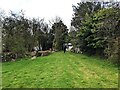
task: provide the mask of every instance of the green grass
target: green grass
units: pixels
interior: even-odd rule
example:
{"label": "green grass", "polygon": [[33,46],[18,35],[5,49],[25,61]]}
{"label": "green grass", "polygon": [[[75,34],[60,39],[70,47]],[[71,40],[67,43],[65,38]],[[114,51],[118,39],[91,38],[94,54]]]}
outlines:
{"label": "green grass", "polygon": [[85,55],[76,54],[68,52],[64,54],[63,52],[57,52],[47,56],[43,57],[39,57],[34,60],[29,59],[17,61],[15,62],[7,62],[2,64],[2,83],[3,88],[118,88],[118,68],[112,64],[104,60],[94,57],[85,56]]}

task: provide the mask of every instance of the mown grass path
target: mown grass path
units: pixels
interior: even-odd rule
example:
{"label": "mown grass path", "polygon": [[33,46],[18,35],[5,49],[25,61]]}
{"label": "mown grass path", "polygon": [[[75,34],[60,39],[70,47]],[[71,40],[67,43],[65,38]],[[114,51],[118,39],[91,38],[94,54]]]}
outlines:
{"label": "mown grass path", "polygon": [[104,60],[98,58],[85,56],[85,55],[76,54],[68,52],[64,54],[63,52],[57,52],[48,56],[42,57],[38,57],[37,59],[33,60],[29,59],[12,62],[3,63],[2,66],[3,66],[2,71],[2,83],[3,88],[117,88],[118,86],[118,68],[112,64]]}

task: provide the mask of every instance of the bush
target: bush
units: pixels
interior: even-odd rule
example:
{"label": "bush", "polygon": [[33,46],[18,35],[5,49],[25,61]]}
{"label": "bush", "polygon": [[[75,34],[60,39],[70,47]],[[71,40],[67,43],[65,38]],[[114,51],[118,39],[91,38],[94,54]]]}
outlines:
{"label": "bush", "polygon": [[15,60],[16,58],[16,54],[15,54],[11,52],[4,52],[6,53],[2,53],[2,62],[6,62]]}

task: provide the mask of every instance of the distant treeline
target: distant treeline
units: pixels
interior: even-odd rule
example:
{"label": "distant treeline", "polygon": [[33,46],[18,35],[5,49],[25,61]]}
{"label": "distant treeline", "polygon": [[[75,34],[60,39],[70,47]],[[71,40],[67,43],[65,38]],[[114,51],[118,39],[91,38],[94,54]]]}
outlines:
{"label": "distant treeline", "polygon": [[44,23],[44,19],[35,18],[31,19],[28,19],[24,14],[21,10],[21,12],[16,14],[11,11],[9,16],[5,15],[2,11],[0,15],[1,16],[0,19],[2,23],[2,51],[3,51],[2,55],[3,61],[11,61],[11,59],[15,59],[20,58],[27,56],[29,56],[32,51],[37,50],[47,50],[55,48],[53,49],[55,50],[62,50],[62,46],[64,42],[67,37],[66,38],[68,31],[67,26],[62,22],[61,18],[57,17],[55,19],[52,23],[51,28],[45,21]]}

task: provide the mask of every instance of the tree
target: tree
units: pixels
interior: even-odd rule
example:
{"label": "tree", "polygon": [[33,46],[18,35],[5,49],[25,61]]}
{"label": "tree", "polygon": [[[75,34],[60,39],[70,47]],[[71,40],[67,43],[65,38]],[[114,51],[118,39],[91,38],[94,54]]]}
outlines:
{"label": "tree", "polygon": [[[9,16],[4,16],[4,18],[2,18],[2,26],[3,24],[2,29],[3,29],[2,31],[3,47],[3,53],[6,59],[7,54],[8,52],[8,57],[10,57],[8,61],[12,59],[14,54],[14,58],[18,58],[26,56],[28,54],[33,51],[35,47],[39,47],[39,51],[42,47],[42,50],[46,50],[52,47],[52,43],[53,39],[50,33],[50,30],[47,23],[44,22],[44,19],[42,19],[36,18],[38,19],[33,18],[32,20],[25,17],[24,13],[22,11],[19,13],[18,14],[14,13],[11,11]],[[0,19],[1,21],[1,17]],[[9,54],[10,53],[12,54]]]}
{"label": "tree", "polygon": [[[11,12],[11,16],[7,17],[4,18],[3,25],[3,45],[4,43],[3,51],[6,52],[8,51],[11,52],[16,55],[16,59],[18,57],[24,57],[25,55],[25,53],[27,53],[30,40],[29,40],[31,37],[31,33],[29,29],[29,24],[27,19],[25,19],[23,14],[21,13],[19,13],[23,15],[19,15],[12,13],[14,12]],[[27,38],[28,37],[30,38]]]}
{"label": "tree", "polygon": [[73,26],[76,28],[76,33],[75,37],[76,37],[74,41],[75,41],[74,43],[76,42],[77,45],[75,46],[78,46],[81,50],[81,51],[85,53],[88,53],[93,52],[90,54],[95,53],[94,50],[95,48],[91,47],[91,45],[94,45],[90,43],[94,40],[91,38],[94,38],[94,36],[92,36],[93,34],[91,30],[93,29],[93,24],[92,26],[93,21],[92,18],[94,17],[92,17],[94,14],[95,13],[101,8],[101,3],[99,2],[82,2],[77,4],[79,5],[77,6],[73,6],[74,16],[72,19],[71,24]]}
{"label": "tree", "polygon": [[104,38],[104,41],[105,39],[107,43],[106,45],[108,46],[106,46],[104,51],[107,57],[110,59],[118,60],[119,58],[119,49],[120,45],[118,44],[120,35],[119,33],[120,31],[118,28],[118,25],[120,25],[120,15],[119,17],[120,13],[120,9],[116,7],[113,7],[109,8],[105,8],[101,10],[97,13],[94,15],[95,28],[98,34],[98,36]]}
{"label": "tree", "polygon": [[[95,4],[95,7],[94,4],[86,3],[79,4],[80,6],[74,8],[75,10],[73,11],[75,11],[73,19],[71,23],[76,29],[76,35],[73,35],[79,38],[75,38],[76,42],[79,42],[80,50],[81,48],[82,52],[94,55],[97,54],[101,56],[101,55],[110,59],[114,62],[117,62],[119,58],[120,53],[119,50],[120,46],[119,42],[120,38],[119,39],[120,35],[119,32],[120,32],[119,28],[120,24],[120,11],[119,4],[117,3],[111,3],[107,2],[109,3],[104,3],[104,7],[101,7],[100,2],[99,4]],[[89,10],[87,7],[88,6],[93,8],[91,9]],[[84,13],[79,13],[79,11],[80,10]],[[94,8],[97,7],[96,11]],[[84,10],[83,6],[84,7],[86,8]],[[87,6],[84,6],[85,4]]]}
{"label": "tree", "polygon": [[82,21],[84,21],[85,17],[86,14],[90,15],[90,16],[94,13],[98,11],[101,7],[101,3],[99,2],[80,2],[80,4],[79,2],[77,6],[74,6],[73,4],[73,10],[74,12],[73,17],[71,23],[71,25],[75,27],[77,29],[79,29],[82,25]]}
{"label": "tree", "polygon": [[70,40],[68,41],[72,43],[73,47],[77,47],[77,46],[79,43],[79,38],[76,36],[77,34],[76,28],[73,26],[70,27],[70,32],[68,34]]}
{"label": "tree", "polygon": [[56,50],[62,50],[63,45],[66,41],[67,36],[68,32],[67,26],[65,25],[64,24],[61,19],[60,21],[53,24],[52,27],[53,32],[54,36],[53,47],[55,47]]}
{"label": "tree", "polygon": [[2,52],[2,23],[3,19],[4,11],[0,9],[0,55]]}

